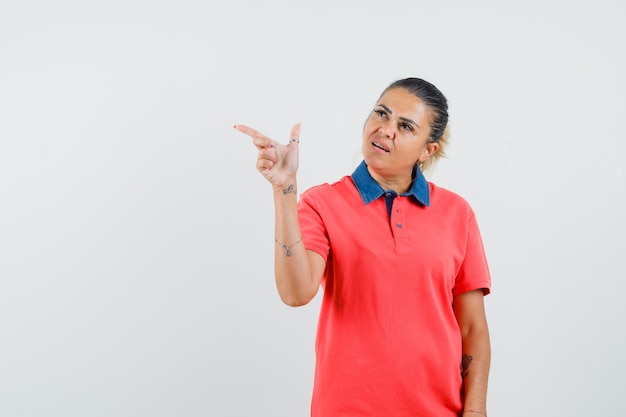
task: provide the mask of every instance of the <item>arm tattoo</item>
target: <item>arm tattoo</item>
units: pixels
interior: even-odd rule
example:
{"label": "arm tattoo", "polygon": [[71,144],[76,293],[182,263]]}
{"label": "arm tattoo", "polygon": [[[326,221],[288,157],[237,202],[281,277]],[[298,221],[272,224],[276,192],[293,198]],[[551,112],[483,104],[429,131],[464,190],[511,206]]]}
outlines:
{"label": "arm tattoo", "polygon": [[294,186],[295,185],[289,185],[288,188],[282,190],[282,192],[285,196],[286,195],[291,193],[296,194],[296,190]]}
{"label": "arm tattoo", "polygon": [[463,378],[467,377],[469,373],[468,369],[471,362],[473,358],[472,356],[465,354],[463,354],[461,368],[461,374]]}

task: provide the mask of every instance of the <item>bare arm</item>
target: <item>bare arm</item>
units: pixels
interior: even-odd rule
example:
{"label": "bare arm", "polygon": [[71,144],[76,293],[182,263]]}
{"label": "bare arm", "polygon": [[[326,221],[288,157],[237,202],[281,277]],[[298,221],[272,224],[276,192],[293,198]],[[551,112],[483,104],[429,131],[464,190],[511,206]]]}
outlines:
{"label": "bare arm", "polygon": [[289,306],[300,306],[308,303],[316,294],[319,288],[325,267],[325,261],[318,253],[304,249],[297,213],[297,178],[300,125],[296,124],[291,131],[291,139],[288,145],[282,145],[249,127],[241,125],[235,125],[236,129],[250,136],[258,150],[257,168],[262,175],[272,184],[274,197],[275,215],[275,237],[276,241],[275,256],[275,276],[277,288],[281,299]]}
{"label": "bare arm", "polygon": [[488,379],[491,355],[489,333],[484,308],[484,298],[483,291],[479,289],[458,295],[454,297],[454,310],[462,335],[463,354],[461,366],[464,382],[465,401],[464,405],[465,417],[480,417],[483,413],[486,417],[486,403]]}

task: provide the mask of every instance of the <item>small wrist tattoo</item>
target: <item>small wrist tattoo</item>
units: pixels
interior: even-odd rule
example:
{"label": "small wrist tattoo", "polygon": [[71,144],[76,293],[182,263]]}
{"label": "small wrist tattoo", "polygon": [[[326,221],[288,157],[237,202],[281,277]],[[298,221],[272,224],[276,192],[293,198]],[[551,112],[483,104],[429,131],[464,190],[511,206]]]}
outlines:
{"label": "small wrist tattoo", "polygon": [[282,190],[282,192],[284,195],[291,194],[291,193],[296,194],[296,190],[293,184],[291,185],[290,185],[285,189]]}
{"label": "small wrist tattoo", "polygon": [[462,358],[461,370],[461,374],[464,379],[469,373],[468,369],[471,362],[473,358],[472,356],[465,354],[464,354]]}

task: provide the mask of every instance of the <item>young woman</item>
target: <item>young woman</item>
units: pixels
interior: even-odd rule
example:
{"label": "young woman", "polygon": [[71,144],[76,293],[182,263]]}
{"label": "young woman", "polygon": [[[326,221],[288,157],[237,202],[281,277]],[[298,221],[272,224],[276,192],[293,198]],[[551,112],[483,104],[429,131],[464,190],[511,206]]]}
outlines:
{"label": "young woman", "polygon": [[425,180],[422,170],[441,156],[447,141],[448,106],[446,98],[435,86],[419,78],[407,78],[393,83],[382,93],[364,126],[362,147],[363,161],[351,176],[309,189],[297,200],[299,125],[292,127],[290,143],[283,145],[246,126],[236,125],[236,129],[250,136],[258,150],[257,170],[272,184],[275,208],[275,279],[280,296],[287,305],[300,306],[309,302],[322,286],[324,291],[316,342],[316,369],[311,411],[312,417],[363,416],[435,416],[439,417],[486,416],[486,397],[490,358],[489,335],[482,298],[489,293],[491,282],[482,242],[473,211],[462,197]]}

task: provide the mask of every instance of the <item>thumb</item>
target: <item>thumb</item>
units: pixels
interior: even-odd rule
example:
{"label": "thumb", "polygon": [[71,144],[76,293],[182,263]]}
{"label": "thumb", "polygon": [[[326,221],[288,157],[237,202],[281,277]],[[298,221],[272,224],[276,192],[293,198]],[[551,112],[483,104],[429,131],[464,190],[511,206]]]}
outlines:
{"label": "thumb", "polygon": [[300,133],[301,125],[302,124],[298,123],[292,127],[290,134],[290,140],[289,144],[294,143],[294,142],[299,144],[300,138]]}

